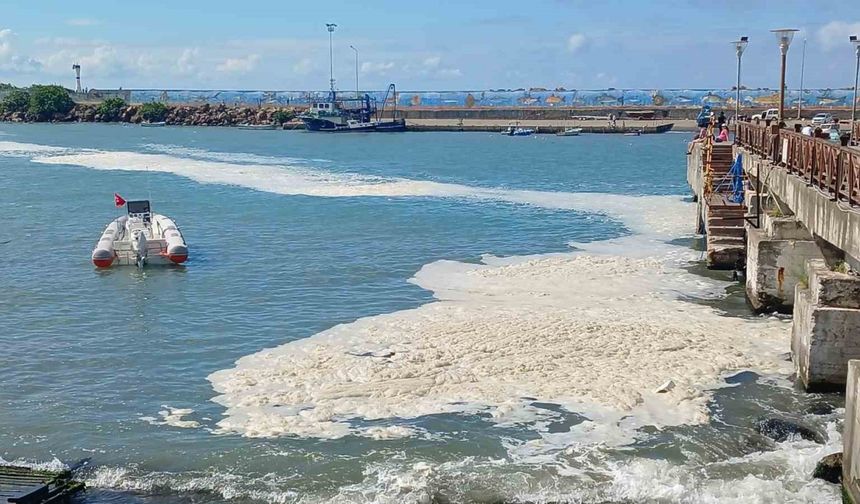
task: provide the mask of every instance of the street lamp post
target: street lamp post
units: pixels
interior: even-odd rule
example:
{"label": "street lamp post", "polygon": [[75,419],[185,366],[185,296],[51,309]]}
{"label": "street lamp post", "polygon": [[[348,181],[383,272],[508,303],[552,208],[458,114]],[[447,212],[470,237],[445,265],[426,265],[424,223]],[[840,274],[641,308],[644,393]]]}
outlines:
{"label": "street lamp post", "polygon": [[736,92],[735,115],[734,119],[735,123],[735,136],[736,142],[738,137],[738,122],[740,114],[740,107],[741,75],[741,61],[743,53],[748,43],[748,37],[744,36],[738,40],[733,42],[736,49],[737,61],[737,75]]}
{"label": "street lamp post", "polygon": [[337,25],[333,23],[327,23],[326,26],[329,33],[330,39],[330,89],[333,95],[335,88],[335,81],[333,77],[333,43],[332,39],[333,37],[333,33]]}
{"label": "street lamp post", "polygon": [[856,139],[854,138],[855,130],[856,113],[857,109],[858,77],[860,77],[860,41],[857,36],[850,36],[850,40],[855,47],[856,57],[854,90],[852,108],[851,130],[849,139],[852,144]]}
{"label": "street lamp post", "polygon": [[777,29],[771,30],[776,36],[780,47],[781,59],[780,97],[778,123],[782,123],[784,119],[785,80],[786,68],[786,58],[789,47],[794,35],[798,30],[794,29]]}
{"label": "street lamp post", "polygon": [[350,47],[355,53],[355,71],[356,93],[356,98],[360,98],[359,75],[359,51],[352,45]]}
{"label": "street lamp post", "polygon": [[797,105],[798,111],[797,119],[800,120],[802,119],[802,107],[803,93],[804,89],[803,86],[805,63],[805,55],[806,51],[807,39],[804,37],[803,44],[802,57],[800,79],[800,92]]}

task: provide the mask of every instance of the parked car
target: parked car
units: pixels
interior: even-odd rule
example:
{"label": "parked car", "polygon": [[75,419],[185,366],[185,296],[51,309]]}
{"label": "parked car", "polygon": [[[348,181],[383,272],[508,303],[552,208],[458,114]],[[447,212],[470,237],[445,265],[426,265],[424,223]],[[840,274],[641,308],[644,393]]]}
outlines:
{"label": "parked car", "polygon": [[779,109],[775,108],[767,110],[764,112],[758,114],[754,114],[752,117],[753,120],[758,119],[768,121],[766,120],[771,120],[778,119],[779,115]]}
{"label": "parked car", "polygon": [[834,117],[829,113],[824,112],[815,115],[812,119],[812,125],[822,125],[832,123],[835,121]]}

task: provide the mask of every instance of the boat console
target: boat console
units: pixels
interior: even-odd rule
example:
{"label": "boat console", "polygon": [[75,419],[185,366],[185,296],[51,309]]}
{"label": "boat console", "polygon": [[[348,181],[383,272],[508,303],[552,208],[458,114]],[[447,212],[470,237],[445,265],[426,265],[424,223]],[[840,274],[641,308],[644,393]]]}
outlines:
{"label": "boat console", "polygon": [[152,216],[150,204],[149,200],[139,200],[135,201],[128,201],[126,205],[129,218],[140,218],[144,223],[149,224],[151,221]]}

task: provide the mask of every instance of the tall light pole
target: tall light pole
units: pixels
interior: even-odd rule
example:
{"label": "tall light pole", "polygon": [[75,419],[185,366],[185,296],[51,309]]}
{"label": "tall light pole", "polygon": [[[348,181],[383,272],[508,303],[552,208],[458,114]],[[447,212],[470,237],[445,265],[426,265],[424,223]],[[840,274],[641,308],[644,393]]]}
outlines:
{"label": "tall light pole", "polygon": [[330,39],[330,89],[333,95],[335,91],[335,81],[333,77],[333,40],[332,42],[333,33],[337,25],[333,23],[327,23],[326,26],[329,33]]}
{"label": "tall light pole", "polygon": [[803,89],[803,85],[805,62],[805,57],[807,41],[805,37],[803,41],[802,61],[801,65],[800,82],[800,92],[797,105],[798,111],[797,119],[799,120],[802,119],[802,111]]}
{"label": "tall light pole", "polygon": [[849,140],[852,144],[854,140],[855,126],[857,106],[858,80],[860,76],[860,41],[857,36],[850,36],[849,38],[851,42],[855,47],[856,57],[854,90],[852,108],[852,113],[851,130]]}
{"label": "tall light pole", "polygon": [[356,98],[360,98],[359,77],[359,51],[352,45],[349,46],[355,53],[355,71],[356,93]]}
{"label": "tall light pole", "polygon": [[782,123],[784,120],[785,82],[786,66],[786,60],[787,54],[790,44],[797,29],[774,29],[776,30],[771,30],[777,38],[780,47],[781,59],[780,97],[778,123]]}
{"label": "tall light pole", "polygon": [[735,116],[734,120],[735,122],[735,138],[737,142],[739,128],[738,123],[740,114],[741,74],[741,61],[743,53],[748,43],[748,36],[743,36],[738,40],[733,42],[736,50],[737,60],[737,74],[736,93]]}

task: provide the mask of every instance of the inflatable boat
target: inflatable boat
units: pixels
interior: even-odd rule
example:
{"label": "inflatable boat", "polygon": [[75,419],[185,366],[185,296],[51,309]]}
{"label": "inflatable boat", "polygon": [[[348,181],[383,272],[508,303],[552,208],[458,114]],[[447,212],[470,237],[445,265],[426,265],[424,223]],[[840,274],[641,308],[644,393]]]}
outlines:
{"label": "inflatable boat", "polygon": [[188,248],[181,233],[173,220],[165,216],[151,212],[149,200],[126,201],[127,214],[116,219],[109,224],[101,236],[92,254],[92,263],[99,268],[105,268],[115,265],[136,265],[140,267],[149,264],[167,265],[184,263],[188,257]]}

